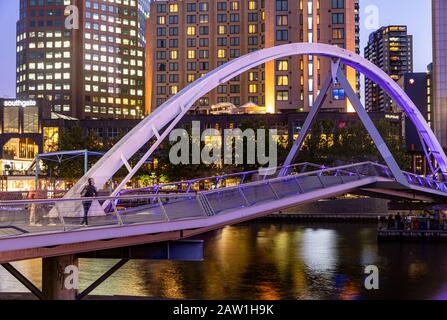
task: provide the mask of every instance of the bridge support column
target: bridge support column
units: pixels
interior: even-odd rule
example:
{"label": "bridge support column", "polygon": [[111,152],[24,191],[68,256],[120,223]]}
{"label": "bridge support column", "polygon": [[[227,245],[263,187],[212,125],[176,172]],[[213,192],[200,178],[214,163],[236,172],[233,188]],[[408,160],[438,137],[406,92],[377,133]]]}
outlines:
{"label": "bridge support column", "polygon": [[[50,258],[44,258],[42,264],[42,296],[43,300],[76,300],[78,290],[77,290],[79,274],[78,273],[78,259],[73,255],[69,255],[65,256],[62,256]],[[73,277],[73,279],[69,279],[68,277]]]}

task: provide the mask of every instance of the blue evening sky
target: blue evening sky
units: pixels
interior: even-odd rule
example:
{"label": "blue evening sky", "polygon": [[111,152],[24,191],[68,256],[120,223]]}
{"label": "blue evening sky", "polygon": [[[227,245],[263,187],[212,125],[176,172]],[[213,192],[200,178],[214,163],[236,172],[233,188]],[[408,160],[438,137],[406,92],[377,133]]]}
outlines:
{"label": "blue evening sky", "polygon": [[[431,40],[431,0],[360,0],[361,12],[361,48],[363,49],[372,30],[367,30],[364,26],[365,15],[364,11],[367,6],[374,5],[379,9],[379,25],[398,24],[403,24],[408,25],[410,34],[414,34],[414,58],[415,62],[414,71],[425,71],[427,65],[432,61]],[[0,0],[0,97],[15,97],[15,57],[16,23],[18,16],[19,0]]]}

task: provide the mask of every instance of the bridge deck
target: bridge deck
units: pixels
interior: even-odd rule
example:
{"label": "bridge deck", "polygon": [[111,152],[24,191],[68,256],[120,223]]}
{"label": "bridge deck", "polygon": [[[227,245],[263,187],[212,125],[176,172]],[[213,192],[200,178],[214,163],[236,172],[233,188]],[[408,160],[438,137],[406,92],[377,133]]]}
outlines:
{"label": "bridge deck", "polygon": [[[55,246],[64,246],[75,245],[77,252],[98,250],[98,246],[92,246],[92,242],[108,240],[108,244],[103,244],[99,247],[106,248],[122,245],[110,240],[161,234],[166,233],[166,240],[184,237],[184,231],[193,230],[197,233],[256,218],[296,205],[348,193],[360,189],[370,190],[374,185],[394,183],[396,189],[404,187],[395,184],[384,166],[369,163],[355,165],[302,172],[294,170],[284,177],[273,176],[269,178],[247,178],[247,173],[239,174],[245,176],[236,186],[225,187],[218,184],[226,177],[219,177],[216,189],[193,193],[191,189],[181,194],[144,193],[149,191],[144,190],[118,197],[95,198],[91,207],[88,227],[80,227],[83,204],[87,199],[62,199],[0,202],[0,262],[13,259],[15,251],[23,256],[24,251],[28,250],[27,257],[32,256],[31,250]],[[431,192],[429,188],[420,185],[410,192],[418,191]],[[33,210],[37,216],[37,225],[30,225]],[[35,250],[35,257],[41,256],[41,251]],[[436,190],[435,194],[443,191]]]}

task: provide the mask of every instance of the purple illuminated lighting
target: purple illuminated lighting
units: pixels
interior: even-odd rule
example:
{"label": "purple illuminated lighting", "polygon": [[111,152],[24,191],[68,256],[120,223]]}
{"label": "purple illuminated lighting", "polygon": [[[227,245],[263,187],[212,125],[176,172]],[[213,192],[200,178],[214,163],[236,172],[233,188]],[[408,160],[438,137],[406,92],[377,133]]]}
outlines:
{"label": "purple illuminated lighting", "polygon": [[[114,191],[113,195],[117,194],[125,187],[127,183],[153,153],[181,119],[195,103],[199,99],[222,84],[247,71],[271,61],[291,56],[309,55],[325,57],[337,61],[362,73],[386,92],[402,109],[416,127],[427,147],[431,152],[442,173],[447,177],[447,158],[439,142],[423,116],[416,106],[399,85],[377,66],[353,52],[331,45],[315,43],[293,43],[256,51],[230,61],[207,74],[185,88],[158,108],[149,116],[136,126],[102,158],[94,166],[64,197],[71,198],[79,194],[85,185],[88,178],[93,178],[97,183],[98,187],[102,187],[114,174],[152,138],[157,137],[156,141],[149,150]],[[394,168],[394,173],[399,168]],[[384,147],[377,145],[379,149]]]}

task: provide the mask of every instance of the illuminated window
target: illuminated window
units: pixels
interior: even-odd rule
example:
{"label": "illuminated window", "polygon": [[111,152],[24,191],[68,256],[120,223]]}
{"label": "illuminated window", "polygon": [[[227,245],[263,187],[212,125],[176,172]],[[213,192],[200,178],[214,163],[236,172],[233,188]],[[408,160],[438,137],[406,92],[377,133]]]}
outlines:
{"label": "illuminated window", "polygon": [[193,74],[188,74],[187,79],[188,82],[190,83],[195,81],[195,75]]}
{"label": "illuminated window", "polygon": [[256,93],[258,92],[258,88],[257,84],[250,84],[249,87],[249,93]]}
{"label": "illuminated window", "polygon": [[171,95],[174,95],[178,93],[179,87],[177,86],[171,86],[170,91]]}
{"label": "illuminated window", "polygon": [[196,28],[193,26],[189,26],[187,29],[187,35],[192,36],[194,36],[196,33]]}
{"label": "illuminated window", "polygon": [[249,34],[255,34],[257,31],[257,25],[255,25],[251,24],[250,26],[249,24]]}
{"label": "illuminated window", "polygon": [[342,28],[334,28],[332,31],[332,38],[335,39],[344,39],[344,29]]}
{"label": "illuminated window", "polygon": [[278,76],[277,79],[277,85],[280,86],[288,86],[289,84],[289,80],[288,76],[282,75],[284,76]]}
{"label": "illuminated window", "polygon": [[279,60],[281,61],[277,61],[277,70],[280,71],[288,71],[289,67],[288,66],[288,60]]}
{"label": "illuminated window", "polygon": [[52,152],[56,151],[58,149],[59,145],[59,128],[55,127],[45,127],[44,130],[43,134],[44,140],[44,151],[45,153]]}
{"label": "illuminated window", "polygon": [[188,54],[188,59],[195,59],[196,55],[196,51],[194,50],[188,50],[187,56]]}
{"label": "illuminated window", "polygon": [[285,90],[278,90],[277,93],[277,100],[280,101],[288,101],[289,99],[289,91]]}
{"label": "illuminated window", "polygon": [[257,8],[257,2],[252,0],[250,0],[248,6],[250,11],[251,10],[256,10]]}
{"label": "illuminated window", "polygon": [[39,111],[38,107],[28,107],[24,109],[23,122],[23,132],[26,133],[39,133]]}
{"label": "illuminated window", "polygon": [[218,58],[226,58],[226,50],[223,49],[219,49],[218,52]]}
{"label": "illuminated window", "polygon": [[221,35],[226,33],[226,26],[221,25],[219,26],[218,27],[218,34],[219,34]]}
{"label": "illuminated window", "polygon": [[257,81],[258,79],[258,73],[256,72],[250,72],[249,75],[249,81]]}
{"label": "illuminated window", "polygon": [[3,121],[4,129],[3,133],[19,133],[19,108],[17,107],[5,107],[4,110]]}

